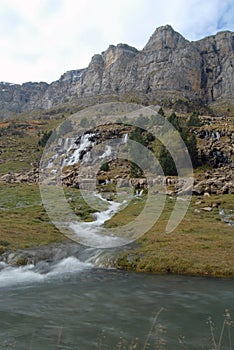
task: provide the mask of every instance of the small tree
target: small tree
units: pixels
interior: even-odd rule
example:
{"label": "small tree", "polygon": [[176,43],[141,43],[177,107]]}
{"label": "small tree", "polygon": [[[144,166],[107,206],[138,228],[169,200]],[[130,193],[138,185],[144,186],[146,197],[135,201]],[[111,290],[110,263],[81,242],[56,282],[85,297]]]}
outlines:
{"label": "small tree", "polygon": [[171,122],[169,123],[173,125],[176,130],[180,131],[180,129],[181,129],[179,124],[179,120],[176,114],[174,112],[169,116],[168,121]]}
{"label": "small tree", "polygon": [[100,168],[101,171],[108,172],[110,168],[109,169],[109,165],[108,162],[106,162],[102,164]]}
{"label": "small tree", "polygon": [[132,178],[142,178],[143,176],[143,171],[136,163],[132,162],[131,161],[130,176]]}
{"label": "small tree", "polygon": [[[38,146],[45,147],[45,146],[47,143],[53,132],[52,130],[48,131],[43,132],[43,133],[38,142]],[[50,140],[50,144],[52,141],[53,140]]]}
{"label": "small tree", "polygon": [[164,111],[162,107],[161,106],[158,112],[158,114],[159,114],[164,117],[165,117],[165,115]]}
{"label": "small tree", "polygon": [[139,128],[140,127],[135,127],[133,131],[132,131],[130,135],[130,139],[131,139],[145,146],[146,146],[146,141],[143,136],[142,133],[143,133],[143,129]]}
{"label": "small tree", "polygon": [[187,142],[186,142],[189,153],[193,166],[193,167],[197,167],[199,164],[199,159],[197,146],[197,142],[196,138],[194,134],[192,134],[190,138],[188,138]]}
{"label": "small tree", "polygon": [[197,126],[197,127],[201,125],[201,123],[197,112],[194,112],[190,117],[187,124],[188,127],[193,126]]}
{"label": "small tree", "polygon": [[174,162],[170,154],[164,145],[163,147],[162,145],[161,151],[159,157],[159,161],[162,168],[165,176],[176,176],[177,174],[177,170]]}

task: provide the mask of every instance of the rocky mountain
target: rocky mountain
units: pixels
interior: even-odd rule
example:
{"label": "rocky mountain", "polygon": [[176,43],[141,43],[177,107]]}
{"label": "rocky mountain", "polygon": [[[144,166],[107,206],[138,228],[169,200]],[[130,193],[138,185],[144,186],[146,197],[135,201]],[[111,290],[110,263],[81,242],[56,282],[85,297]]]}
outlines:
{"label": "rocky mountain", "polygon": [[234,33],[229,31],[221,32],[198,41],[192,42],[187,40],[168,25],[156,29],[143,49],[139,51],[133,47],[125,44],[112,45],[105,51],[92,57],[90,64],[87,68],[69,71],[62,75],[59,80],[49,84],[43,82],[37,83],[27,83],[19,85],[0,82],[0,101],[1,117],[32,110],[44,110],[70,104],[78,106],[85,101],[97,102],[102,101],[106,97],[125,100],[133,98],[153,102],[160,102],[167,99],[181,99],[196,100],[206,104],[216,101],[227,101],[231,103],[234,99]]}

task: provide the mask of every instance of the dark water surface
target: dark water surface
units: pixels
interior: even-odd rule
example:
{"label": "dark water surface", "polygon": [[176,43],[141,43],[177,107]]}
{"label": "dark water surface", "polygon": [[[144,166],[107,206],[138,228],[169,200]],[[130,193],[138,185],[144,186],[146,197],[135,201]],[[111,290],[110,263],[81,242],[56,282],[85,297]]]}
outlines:
{"label": "dark water surface", "polygon": [[[62,349],[85,349],[132,349],[129,344],[138,337],[136,349],[168,349],[175,350],[184,348],[178,341],[179,335],[184,335],[188,349],[211,349],[210,334],[207,320],[210,315],[216,326],[215,333],[218,337],[222,325],[224,312],[227,307],[234,316],[234,280],[183,277],[179,276],[161,276],[120,272],[113,270],[105,270],[92,268],[81,264],[75,270],[68,269],[63,273],[59,273],[59,268],[48,276],[26,270],[19,270],[15,269],[3,270],[2,279],[0,275],[0,349],[37,350]],[[222,349],[230,349],[227,345],[227,333],[225,333]],[[124,338],[129,345],[116,346]],[[149,345],[144,347],[147,337]],[[232,328],[232,336],[234,339],[234,328]],[[70,267],[76,261],[70,261]],[[155,318],[160,309],[161,313]]]}

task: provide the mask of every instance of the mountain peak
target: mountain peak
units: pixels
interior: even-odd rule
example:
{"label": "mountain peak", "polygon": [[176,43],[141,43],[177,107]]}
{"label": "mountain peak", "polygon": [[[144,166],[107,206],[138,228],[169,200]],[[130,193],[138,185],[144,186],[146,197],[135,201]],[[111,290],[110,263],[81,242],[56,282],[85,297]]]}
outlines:
{"label": "mountain peak", "polygon": [[155,32],[156,31],[171,31],[175,32],[175,31],[171,25],[167,24],[156,28]]}
{"label": "mountain peak", "polygon": [[187,41],[184,37],[173,29],[172,26],[167,24],[167,25],[162,26],[157,28],[150,38],[145,47],[144,46],[144,50],[152,50],[171,49],[175,49],[185,45]]}

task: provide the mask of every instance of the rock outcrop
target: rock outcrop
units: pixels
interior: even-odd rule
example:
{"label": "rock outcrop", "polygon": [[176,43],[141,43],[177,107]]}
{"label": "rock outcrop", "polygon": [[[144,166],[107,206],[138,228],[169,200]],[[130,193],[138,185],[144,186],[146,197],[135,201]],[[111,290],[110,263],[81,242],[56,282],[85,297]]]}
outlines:
{"label": "rock outcrop", "polygon": [[220,195],[225,194],[234,194],[234,183],[233,168],[228,167],[224,167],[214,170],[216,171],[212,170],[205,172],[205,174],[199,174],[196,179],[195,181],[195,185],[193,188],[193,194],[197,195],[212,194]]}
{"label": "rock outcrop", "polygon": [[208,117],[202,116],[203,124],[200,128],[195,128],[193,131],[198,137],[199,142],[198,143],[199,152],[201,156],[202,163],[207,164],[213,169],[225,167],[230,166],[228,167],[233,168],[234,164],[234,138],[232,122],[231,120],[224,117],[216,118],[212,117]]}
{"label": "rock outcrop", "polygon": [[214,101],[225,100],[233,101],[234,97],[234,33],[228,31],[222,32],[195,42],[190,42],[181,35],[173,30],[171,26],[167,25],[156,29],[144,48],[140,51],[126,44],[110,45],[108,49],[100,54],[94,55],[88,67],[84,69],[70,71],[62,75],[60,79],[50,84],[42,83],[27,83],[20,85],[5,83],[0,83],[0,99],[1,117],[32,110],[45,110],[66,104],[79,105],[84,101],[91,98],[93,103],[103,100],[104,96],[119,98],[129,98],[134,97],[149,101],[160,101],[170,98],[185,98],[191,100],[197,100],[204,103],[210,103]]}

